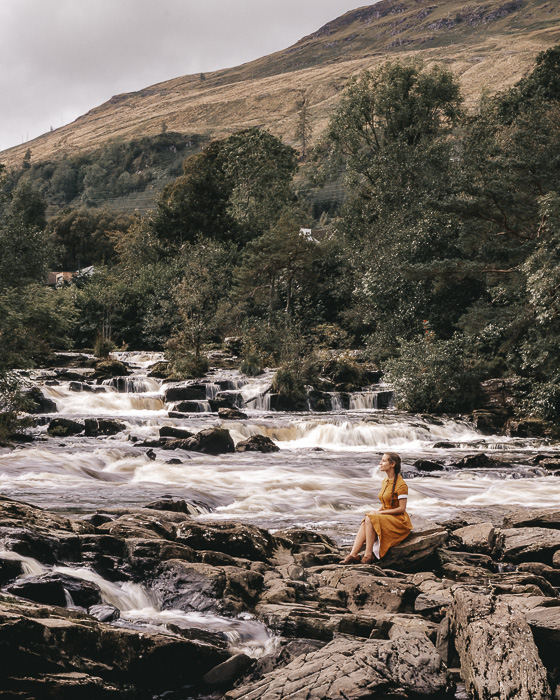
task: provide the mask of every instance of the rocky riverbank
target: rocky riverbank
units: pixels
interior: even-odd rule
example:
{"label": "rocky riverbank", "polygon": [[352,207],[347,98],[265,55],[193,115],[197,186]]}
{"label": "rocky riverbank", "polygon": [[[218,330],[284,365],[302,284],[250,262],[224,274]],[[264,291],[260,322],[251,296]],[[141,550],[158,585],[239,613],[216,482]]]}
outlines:
{"label": "rocky riverbank", "polygon": [[[326,535],[301,528],[271,532],[244,523],[200,521],[197,505],[168,498],[137,509],[107,509],[79,518],[69,518],[3,497],[0,501],[0,650],[4,670],[0,688],[5,698],[174,698],[209,697],[233,700],[328,698],[453,698],[462,682],[472,698],[538,700],[555,694],[560,672],[560,510],[512,510],[499,525],[476,517],[437,524],[415,519],[415,532],[377,565],[342,566],[338,562],[344,552]],[[137,596],[125,611],[115,590]],[[205,624],[222,619],[223,627]]]}

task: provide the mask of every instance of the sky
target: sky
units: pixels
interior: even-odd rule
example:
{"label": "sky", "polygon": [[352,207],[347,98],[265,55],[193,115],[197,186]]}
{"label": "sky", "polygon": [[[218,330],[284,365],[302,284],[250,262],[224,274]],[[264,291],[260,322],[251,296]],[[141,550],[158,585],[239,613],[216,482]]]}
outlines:
{"label": "sky", "polygon": [[216,70],[238,65],[287,47],[347,11],[364,5],[373,4],[373,0],[213,0],[0,0],[0,150],[19,144],[68,123],[117,94],[136,90],[183,75]]}

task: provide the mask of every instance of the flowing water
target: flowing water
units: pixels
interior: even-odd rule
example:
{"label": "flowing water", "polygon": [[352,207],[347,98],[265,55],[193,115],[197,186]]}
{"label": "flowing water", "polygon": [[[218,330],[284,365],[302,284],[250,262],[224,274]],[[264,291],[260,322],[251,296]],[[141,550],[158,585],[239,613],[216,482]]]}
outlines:
{"label": "flowing water", "polygon": [[[270,410],[269,392],[273,371],[251,380],[233,371],[214,371],[206,379],[206,400],[197,403],[197,411],[179,416],[164,399],[165,384],[146,375],[150,365],[162,358],[156,354],[126,353],[119,356],[135,370],[131,376],[109,380],[84,392],[64,381],[54,384],[55,371],[37,371],[30,377],[57,406],[57,416],[78,420],[92,417],[117,418],[127,428],[116,436],[51,438],[46,435],[46,423],[35,428],[36,442],[13,449],[0,449],[0,492],[4,495],[53,510],[77,514],[114,507],[137,507],[168,494],[198,504],[201,520],[240,520],[271,529],[299,526],[325,531],[339,541],[349,543],[364,512],[378,507],[377,494],[383,477],[377,468],[381,454],[388,450],[400,452],[409,489],[408,508],[412,517],[423,516],[441,521],[468,510],[494,509],[498,506],[555,507],[560,497],[560,479],[548,474],[531,461],[536,452],[558,455],[560,449],[541,440],[483,436],[468,423],[456,417],[436,418],[376,409],[377,390],[353,394],[347,411],[333,394],[333,412],[278,413]],[[214,457],[190,452],[154,449],[151,454],[138,443],[158,438],[161,426],[174,426],[194,431],[218,425],[230,430],[235,443],[257,434],[269,436],[281,449],[276,454],[238,453]],[[209,411],[209,401],[219,393],[232,393],[234,401],[248,416],[247,420],[223,421]],[[481,470],[453,469],[452,464],[465,455],[491,451],[512,466]],[[122,615],[145,621],[175,616],[185,622],[181,611],[158,611],[154,603],[125,603],[119,601]],[[416,459],[437,460],[447,465],[444,472],[422,474],[412,466]],[[231,634],[256,638],[261,649],[268,644],[250,621],[251,631],[228,630]],[[114,601],[123,592],[103,593]],[[209,626],[219,623],[206,619]],[[83,370],[85,382],[89,371]]]}

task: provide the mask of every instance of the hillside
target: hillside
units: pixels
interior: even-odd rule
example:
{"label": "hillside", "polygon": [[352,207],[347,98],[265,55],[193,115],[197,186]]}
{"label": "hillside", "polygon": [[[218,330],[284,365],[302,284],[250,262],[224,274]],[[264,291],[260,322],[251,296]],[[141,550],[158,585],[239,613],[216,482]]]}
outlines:
{"label": "hillside", "polygon": [[161,133],[163,123],[171,131],[199,134],[203,137],[219,137],[249,126],[264,126],[297,147],[295,139],[297,107],[302,91],[306,92],[315,137],[320,133],[341,91],[351,76],[388,58],[421,56],[427,63],[438,62],[453,70],[460,78],[467,105],[473,105],[483,91],[493,92],[511,85],[529,71],[538,52],[560,42],[560,4],[554,0],[406,0],[384,0],[347,13],[287,49],[235,68],[202,75],[181,77],[154,85],[138,92],[118,95],[67,125],[0,154],[0,161],[8,165],[19,164],[29,147],[34,161],[90,150],[113,138],[129,139]]}

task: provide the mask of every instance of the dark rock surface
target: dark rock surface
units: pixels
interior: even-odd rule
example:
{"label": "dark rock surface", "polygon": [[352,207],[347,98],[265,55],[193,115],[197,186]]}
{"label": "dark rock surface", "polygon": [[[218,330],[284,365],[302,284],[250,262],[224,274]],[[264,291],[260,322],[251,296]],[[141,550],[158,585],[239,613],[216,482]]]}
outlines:
{"label": "dark rock surface", "polygon": [[56,413],[57,409],[56,402],[46,397],[39,387],[35,386],[24,392],[25,397],[28,401],[29,405],[27,409],[28,413],[34,414],[51,413]]}
{"label": "dark rock surface", "polygon": [[85,434],[89,437],[95,437],[101,435],[115,435],[125,430],[126,428],[125,424],[119,421],[112,419],[95,419],[89,418],[85,420]]}
{"label": "dark rock surface", "polygon": [[218,417],[223,420],[239,420],[248,418],[247,414],[235,408],[223,407],[219,407],[217,413],[218,411]]}
{"label": "dark rock surface", "polygon": [[236,448],[236,452],[257,452],[268,453],[281,451],[280,449],[269,437],[261,435],[254,435],[246,440],[237,443]]}
{"label": "dark rock surface", "polygon": [[216,455],[235,452],[235,445],[229,431],[221,428],[208,428],[197,433],[192,437],[184,441],[185,445],[184,449],[190,450],[207,454]]}
{"label": "dark rock surface", "polygon": [[190,383],[186,385],[179,385],[169,386],[165,389],[164,396],[165,403],[184,401],[197,401],[206,400],[206,384],[198,383]]}
{"label": "dark rock surface", "polygon": [[63,418],[55,418],[50,421],[47,430],[48,434],[52,436],[63,437],[71,435],[75,435],[83,432],[85,427],[83,423]]}

